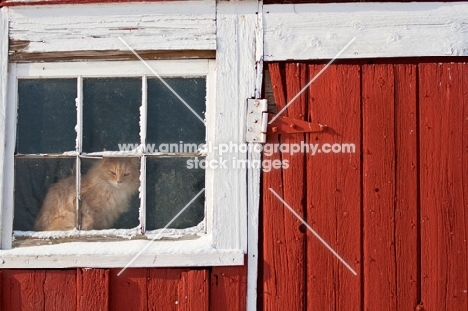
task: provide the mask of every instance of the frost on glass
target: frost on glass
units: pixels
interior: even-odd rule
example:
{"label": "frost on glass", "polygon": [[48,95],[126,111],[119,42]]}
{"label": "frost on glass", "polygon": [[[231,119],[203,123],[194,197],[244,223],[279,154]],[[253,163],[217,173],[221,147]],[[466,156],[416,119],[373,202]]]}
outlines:
{"label": "frost on glass", "polygon": [[18,110],[16,144],[16,152],[20,154],[59,153],[75,150],[75,142],[76,134],[75,130],[76,118],[76,108],[75,99],[77,94],[76,87],[77,83],[76,79],[20,79],[18,82]]}
{"label": "frost on glass", "polygon": [[35,219],[40,209],[45,196],[51,185],[69,176],[75,176],[75,158],[15,158],[15,170],[14,213],[13,230],[32,231]]}
{"label": "frost on glass", "polygon": [[[187,161],[195,159],[192,157],[182,157],[178,158],[147,158],[147,180],[146,184],[147,188],[147,213],[146,211],[147,230],[163,228],[172,218],[204,188],[205,184],[205,171],[199,168],[187,169]],[[204,219],[204,192],[168,227],[171,228],[185,228],[198,225]],[[197,158],[202,161],[205,158]]]}
{"label": "frost on glass", "polygon": [[[51,185],[70,176],[77,176],[76,163],[80,163],[79,173],[82,181],[92,166],[100,160],[86,153],[119,150],[119,144],[139,144],[141,131],[140,112],[143,98],[147,98],[147,143],[157,147],[162,144],[176,144],[182,148],[184,144],[199,145],[205,142],[205,124],[191,111],[158,79],[147,77],[147,96],[142,96],[142,77],[134,78],[83,78],[82,121],[77,123],[76,97],[79,92],[77,79],[23,79],[18,81],[18,117],[16,138],[14,208],[14,231],[32,231],[36,217]],[[146,159],[145,183],[146,203],[146,220],[141,225],[148,230],[164,228],[170,220],[205,187],[205,170],[200,168],[188,168],[188,161],[201,160],[205,157],[187,157],[187,153],[194,153],[195,149],[171,151],[172,156],[148,155]],[[168,78],[164,79],[203,120],[206,107],[206,78]],[[205,203],[203,193],[168,227],[173,228],[186,228],[198,225],[205,218]],[[137,191],[131,198],[129,210],[120,215],[111,228],[124,229],[136,228],[140,223],[140,199]],[[77,137],[76,128],[82,124],[82,155],[62,154],[68,151],[74,151]]]}
{"label": "frost on glass", "polygon": [[139,143],[139,124],[140,114],[139,107],[141,106],[142,94],[142,85],[141,78],[85,78],[83,81],[83,152],[119,151],[119,144],[134,143]]}
{"label": "frost on glass", "polygon": [[[180,143],[180,142],[201,144],[205,142],[205,127],[203,122],[178,98],[157,78],[148,78],[148,106],[147,110],[148,116],[147,137],[148,143],[159,145],[161,144]],[[163,78],[179,96],[203,119],[206,108],[206,78]]]}

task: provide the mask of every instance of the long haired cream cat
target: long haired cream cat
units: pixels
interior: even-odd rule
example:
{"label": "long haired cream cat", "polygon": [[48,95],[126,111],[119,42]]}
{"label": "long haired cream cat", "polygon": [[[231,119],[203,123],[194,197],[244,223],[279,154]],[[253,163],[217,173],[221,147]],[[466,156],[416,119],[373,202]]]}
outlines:
{"label": "long haired cream cat", "polygon": [[[112,227],[122,213],[128,211],[131,197],[139,190],[139,177],[138,158],[104,158],[90,168],[88,172],[81,179],[81,230],[106,229]],[[69,230],[77,227],[76,220],[76,189],[75,176],[71,176],[52,185],[48,191],[36,219],[34,227],[35,231],[46,231]]]}

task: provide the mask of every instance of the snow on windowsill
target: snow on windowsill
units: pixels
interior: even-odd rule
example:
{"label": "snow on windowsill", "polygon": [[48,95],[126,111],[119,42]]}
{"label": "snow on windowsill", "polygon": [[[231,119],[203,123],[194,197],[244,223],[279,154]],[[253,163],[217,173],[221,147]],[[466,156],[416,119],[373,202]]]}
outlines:
{"label": "snow on windowsill", "polygon": [[[138,233],[140,228],[136,227],[131,229],[115,229],[95,230],[81,231],[76,229],[67,231],[13,231],[13,237],[27,237],[37,239],[51,239],[74,238],[99,237],[117,237],[131,239],[137,236],[142,236]],[[156,239],[166,239],[164,238],[175,239],[180,238],[185,236],[204,235],[205,229],[204,220],[196,226],[182,229],[172,229],[172,228],[147,231],[144,236],[148,239],[152,239],[156,237]]]}
{"label": "snow on windowsill", "polygon": [[204,235],[194,240],[181,240],[177,241],[159,240],[152,241],[144,240],[119,241],[105,242],[73,242],[49,245],[22,247],[15,248],[10,250],[0,250],[0,257],[9,256],[52,256],[56,255],[79,256],[101,255],[132,256],[138,253],[150,243],[151,244],[145,251],[146,254],[162,255],[163,254],[214,254],[219,251],[211,246],[212,238],[210,235]]}

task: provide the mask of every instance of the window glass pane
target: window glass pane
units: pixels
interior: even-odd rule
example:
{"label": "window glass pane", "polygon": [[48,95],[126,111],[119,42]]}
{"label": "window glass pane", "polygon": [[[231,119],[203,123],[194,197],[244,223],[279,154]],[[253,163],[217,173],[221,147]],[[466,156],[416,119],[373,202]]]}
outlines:
{"label": "window glass pane", "polygon": [[59,153],[75,150],[76,133],[75,128],[77,118],[75,100],[77,92],[77,79],[22,79],[18,81],[18,111],[17,134],[17,153],[24,154],[55,153]]}
{"label": "window glass pane", "polygon": [[16,230],[28,231],[33,230],[35,220],[43,203],[45,197],[50,188],[53,184],[70,176],[74,176],[75,158],[15,158],[15,184],[14,199],[15,201],[13,229]]}
{"label": "window glass pane", "polygon": [[[187,161],[204,160],[202,157],[194,158],[147,158],[147,210],[146,214],[147,230],[152,230],[165,227],[169,221],[193,199],[198,192],[204,188],[205,182],[205,173],[204,169],[187,168]],[[204,192],[168,227],[171,228],[185,228],[198,225],[204,219]]]}
{"label": "window glass pane", "polygon": [[114,151],[119,151],[119,144],[130,143],[139,143],[139,122],[140,118],[139,107],[141,106],[142,94],[142,83],[141,78],[87,78],[83,80],[83,152]]}
{"label": "window glass pane", "polygon": [[[182,141],[185,143],[193,143],[200,144],[205,142],[205,127],[203,122],[195,115],[157,78],[148,78],[148,106],[147,111],[148,115],[147,138],[148,142],[157,146],[161,144],[178,143]],[[163,78],[185,102],[203,119],[206,108],[206,78]]]}
{"label": "window glass pane", "polygon": [[138,194],[140,170],[140,163],[138,158],[118,158],[93,159],[81,159],[81,166],[82,170],[80,203],[81,211],[81,228],[84,230],[94,230],[116,228],[133,228],[139,226],[139,208],[140,204]]}

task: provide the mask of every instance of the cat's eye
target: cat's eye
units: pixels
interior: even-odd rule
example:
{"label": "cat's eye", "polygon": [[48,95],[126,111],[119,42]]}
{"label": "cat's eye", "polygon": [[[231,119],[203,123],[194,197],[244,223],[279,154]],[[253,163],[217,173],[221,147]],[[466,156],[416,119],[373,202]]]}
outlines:
{"label": "cat's eye", "polygon": [[109,172],[112,176],[116,176],[116,172],[112,171],[109,171]]}
{"label": "cat's eye", "polygon": [[126,177],[130,175],[130,173],[124,173],[123,176]]}

